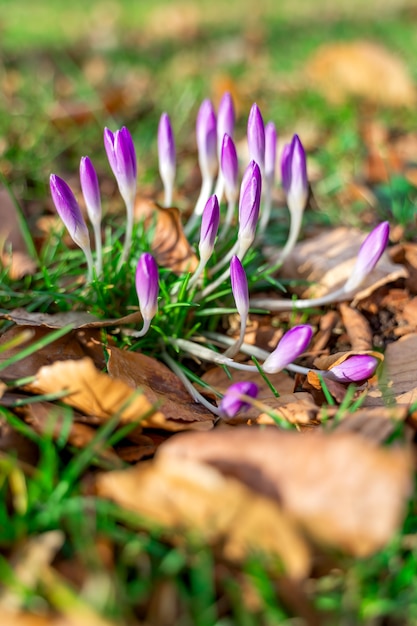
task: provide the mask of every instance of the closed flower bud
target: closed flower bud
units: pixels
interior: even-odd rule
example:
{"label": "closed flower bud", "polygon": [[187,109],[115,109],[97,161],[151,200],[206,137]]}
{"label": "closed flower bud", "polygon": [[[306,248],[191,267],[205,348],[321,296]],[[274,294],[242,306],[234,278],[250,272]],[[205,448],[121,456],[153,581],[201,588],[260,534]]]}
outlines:
{"label": "closed flower bud", "polygon": [[81,249],[85,250],[90,248],[90,243],[88,230],[80,208],[72,191],[66,182],[57,175],[51,174],[50,179],[50,187],[53,200],[57,211],[62,221],[66,227],[72,239]]}
{"label": "closed flower bud", "polygon": [[286,195],[288,207],[291,212],[303,212],[308,198],[309,189],[308,184],[305,151],[298,135],[294,135],[291,144],[287,144],[284,148],[281,159],[281,168],[282,184]]}
{"label": "closed flower bud", "polygon": [[144,326],[139,335],[143,335],[149,329],[150,323],[156,314],[158,309],[158,295],[159,291],[158,276],[158,268],[154,257],[149,253],[143,253],[139,259],[137,266],[135,280],[139,306],[144,322]]}
{"label": "closed flower bud", "polygon": [[99,225],[101,221],[102,208],[98,180],[97,175],[94,167],[89,157],[87,156],[81,158],[80,165],[80,179],[81,187],[85,202],[89,219],[93,225]]}
{"label": "closed flower bud", "polygon": [[237,200],[238,192],[238,159],[235,145],[232,138],[228,134],[224,134],[222,145],[220,163],[222,172],[224,179],[226,197],[228,202],[234,202]]}
{"label": "closed flower bud", "polygon": [[373,376],[379,364],[379,360],[371,355],[352,355],[341,363],[331,368],[326,374],[327,377],[342,383],[364,382]]}
{"label": "closed flower bud", "polygon": [[265,166],[265,131],[264,122],[259,108],[255,102],[251,108],[248,120],[247,131],[247,136],[250,159],[255,161],[259,166],[263,173]]}
{"label": "closed flower bud", "polygon": [[277,144],[277,135],[276,128],[274,123],[270,121],[266,124],[265,129],[265,177],[269,185],[272,187],[274,183],[275,179],[276,158]]}
{"label": "closed flower bud", "polygon": [[199,248],[200,259],[206,262],[210,257],[213,251],[215,241],[219,225],[220,217],[219,203],[216,196],[212,195],[208,200],[203,211],[202,218]]}
{"label": "closed flower bud", "polygon": [[169,117],[167,113],[163,113],[160,119],[158,129],[158,146],[159,170],[166,194],[165,199],[165,204],[168,205],[172,203],[172,192],[176,170],[176,153],[174,137]]}
{"label": "closed flower bud", "polygon": [[262,366],[263,370],[270,374],[276,373],[282,370],[305,351],[311,340],[313,332],[312,327],[308,325],[300,325],[294,327],[285,333],[279,342],[276,348],[268,357]]}
{"label": "closed flower bud", "polygon": [[366,277],[375,267],[386,248],[389,240],[389,223],[386,221],[380,224],[371,231],[361,245],[354,268],[349,278],[342,289],[347,293],[359,287]]}
{"label": "closed flower bud", "polygon": [[120,192],[123,198],[126,203],[133,203],[136,194],[137,184],[137,166],[135,149],[131,135],[127,128],[124,127],[114,133],[105,127],[104,136],[104,143],[109,163],[117,181]]}
{"label": "closed flower bud", "polygon": [[223,139],[225,134],[229,135],[229,137],[233,137],[235,124],[235,114],[232,96],[230,93],[226,92],[221,99],[218,110],[217,121],[217,143],[219,154],[218,156],[220,161]]}
{"label": "closed flower bud", "polygon": [[246,321],[249,309],[249,295],[246,274],[240,260],[237,256],[233,256],[230,265],[230,276],[233,296],[236,304],[236,307],[241,318],[241,324],[246,326]]}
{"label": "closed flower bud", "polygon": [[217,170],[217,140],[216,117],[214,109],[211,100],[207,99],[202,102],[197,116],[196,131],[199,163],[203,178],[208,177],[214,177]]}
{"label": "closed flower bud", "polygon": [[[244,244],[245,248],[245,252],[254,240],[259,214],[261,195],[261,174],[259,166],[253,160],[247,168],[242,179],[239,202],[239,223],[238,240]],[[241,258],[241,254],[237,255]]]}
{"label": "closed flower bud", "polygon": [[250,381],[244,381],[232,384],[225,393],[219,405],[220,413],[221,417],[231,418],[235,417],[241,410],[245,410],[250,406],[248,402],[241,398],[242,395],[248,396],[252,398],[256,398],[259,390],[256,384]]}

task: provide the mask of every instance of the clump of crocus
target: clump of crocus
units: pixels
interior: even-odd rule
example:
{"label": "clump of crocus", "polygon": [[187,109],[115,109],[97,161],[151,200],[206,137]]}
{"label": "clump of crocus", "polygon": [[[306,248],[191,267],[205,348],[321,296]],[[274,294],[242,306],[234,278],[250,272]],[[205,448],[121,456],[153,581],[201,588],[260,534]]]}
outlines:
{"label": "clump of crocus", "polygon": [[233,418],[241,411],[247,409],[250,405],[245,396],[249,398],[256,398],[259,392],[258,386],[254,383],[250,381],[244,381],[231,384],[226,391],[219,405],[220,416],[226,418]]}
{"label": "clump of crocus", "polygon": [[158,129],[158,146],[159,168],[160,175],[164,186],[164,204],[167,208],[172,205],[173,191],[176,169],[176,153],[175,142],[170,119],[167,113],[163,113],[160,119]]}
{"label": "clump of crocus", "polygon": [[230,276],[233,296],[235,301],[236,307],[240,317],[240,335],[235,344],[228,349],[225,353],[226,356],[233,357],[237,354],[244,340],[249,312],[249,297],[248,284],[245,272],[241,262],[237,256],[233,256],[230,265]]}
{"label": "clump of crocus", "polygon": [[125,204],[127,215],[125,241],[118,269],[127,259],[131,247],[134,216],[134,209],[137,187],[137,165],[135,149],[131,135],[129,131],[125,126],[114,133],[107,128],[104,131],[104,143],[109,163],[118,184],[119,191]]}
{"label": "clump of crocus", "polygon": [[219,204],[216,195],[212,195],[208,200],[204,209],[202,217],[199,247],[199,253],[200,259],[199,264],[189,282],[189,287],[192,287],[197,281],[204,269],[213,252],[215,241],[219,227],[220,215]]}
{"label": "clump of crocus", "polygon": [[95,240],[96,260],[96,273],[99,277],[102,272],[102,253],[101,230],[101,221],[102,213],[101,200],[97,175],[91,160],[88,156],[83,156],[80,162],[80,179],[81,187],[89,219],[93,226]]}
{"label": "clump of crocus", "polygon": [[60,217],[74,242],[81,248],[85,255],[87,262],[88,271],[87,276],[87,282],[91,282],[93,278],[93,262],[90,244],[89,232],[77,201],[72,191],[66,182],[61,178],[55,174],[51,174],[50,179],[50,188],[53,201]]}
{"label": "clump of crocus", "polygon": [[327,377],[342,383],[360,383],[369,379],[374,375],[380,362],[377,358],[370,355],[354,355],[350,356],[340,364],[334,366],[329,370],[322,373]]}
{"label": "clump of crocus", "polygon": [[137,266],[135,280],[140,311],[143,319],[143,328],[135,335],[138,337],[144,336],[148,331],[152,320],[156,314],[158,309],[158,296],[159,292],[158,275],[158,269],[157,264],[153,256],[149,253],[143,253],[140,257]]}

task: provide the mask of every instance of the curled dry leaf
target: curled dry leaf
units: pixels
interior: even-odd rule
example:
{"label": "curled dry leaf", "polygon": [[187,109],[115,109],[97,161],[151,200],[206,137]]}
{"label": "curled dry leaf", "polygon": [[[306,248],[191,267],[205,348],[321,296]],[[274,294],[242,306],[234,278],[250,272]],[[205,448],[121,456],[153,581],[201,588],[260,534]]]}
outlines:
{"label": "curled dry leaf", "polygon": [[401,522],[412,485],[411,474],[413,461],[407,448],[378,448],[353,433],[325,434],[316,430],[299,434],[268,427],[261,429],[243,427],[213,431],[209,433],[190,433],[178,435],[159,448],[157,458],[174,457],[183,462],[190,460],[206,463],[221,470],[225,474],[235,476],[259,494],[264,494],[281,503],[283,508],[314,540],[335,546],[358,556],[365,556],[382,547],[391,537]]}
{"label": "curled dry leaf", "polygon": [[[319,422],[316,421],[319,412],[319,408],[315,402],[311,394],[306,392],[299,392],[292,394],[281,394],[278,398],[272,397],[262,400],[272,409],[277,412],[279,416],[287,420],[289,423],[301,425],[312,425]],[[255,422],[259,424],[274,424],[272,417],[266,413],[261,413]]]}
{"label": "curled dry leaf", "polygon": [[[357,229],[344,227],[340,227],[320,234],[298,244],[285,262],[280,272],[281,276],[288,279],[302,279],[314,284],[296,293],[303,297],[314,298],[323,296],[343,286],[350,275],[355,264],[359,249],[366,235]],[[375,268],[365,280],[359,291],[355,295],[354,301],[358,302],[368,296],[379,287],[400,278],[406,278],[408,274],[404,267],[391,262],[387,253],[384,253]],[[274,252],[270,252],[270,260],[274,262]],[[348,298],[342,296],[338,300],[345,300]]]}
{"label": "curled dry leaf", "polygon": [[[405,421],[408,415],[408,407],[404,406],[384,407],[367,407],[359,409],[353,413],[345,412],[340,414],[339,407],[334,407],[340,421],[335,428],[338,432],[357,432],[363,437],[375,443],[382,443],[394,432],[396,425],[399,421]],[[327,417],[330,417],[328,410]]]}
{"label": "curled dry leaf", "polygon": [[342,320],[347,332],[351,346],[352,351],[372,350],[373,346],[373,337],[371,328],[369,323],[365,317],[360,312],[344,303],[340,303],[339,308],[342,318]]}
{"label": "curled dry leaf", "polygon": [[137,220],[143,220],[147,230],[153,231],[151,252],[160,266],[171,269],[174,273],[181,274],[185,272],[191,272],[195,270],[198,264],[198,260],[184,233],[179,210],[175,207],[163,208],[156,204],[148,200],[142,199],[138,199],[135,208],[135,215]]}
{"label": "curled dry leaf", "polygon": [[163,415],[169,430],[181,430],[187,427],[198,430],[207,430],[212,427],[214,418],[212,413],[192,399],[181,381],[168,367],[156,360],[140,353],[124,351],[114,347],[108,348],[109,359],[107,366],[111,377],[123,381],[132,388],[140,387],[144,392],[147,398],[152,404],[156,404]]}
{"label": "curled dry leaf", "polygon": [[253,550],[263,552],[270,557],[279,557],[288,575],[295,578],[306,577],[310,566],[309,550],[295,528],[276,502],[256,493],[235,479],[225,477],[213,467],[195,460],[163,455],[155,461],[140,464],[128,470],[104,473],[97,477],[97,490],[99,495],[114,500],[120,505],[136,512],[152,523],[182,536],[185,530],[221,549],[225,559],[240,563],[245,560]]}

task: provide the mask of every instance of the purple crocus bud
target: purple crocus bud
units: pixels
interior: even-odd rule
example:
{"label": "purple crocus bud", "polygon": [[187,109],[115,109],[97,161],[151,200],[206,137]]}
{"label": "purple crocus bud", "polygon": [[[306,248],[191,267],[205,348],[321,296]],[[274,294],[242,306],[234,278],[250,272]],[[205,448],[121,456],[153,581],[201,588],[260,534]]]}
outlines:
{"label": "purple crocus bud", "polygon": [[84,219],[82,215],[81,210],[72,191],[66,182],[61,178],[55,174],[51,174],[50,179],[50,187],[53,201],[60,217],[74,242],[83,250],[90,249],[89,233]]}
{"label": "purple crocus bud", "polygon": [[[260,169],[258,165],[255,161],[251,161],[244,174],[241,185],[239,203],[239,223],[238,240],[245,249],[244,255],[254,239],[259,216],[262,182]],[[242,254],[238,252],[238,256],[242,258]]]}
{"label": "purple crocus bud", "polygon": [[357,258],[356,263],[350,276],[343,288],[346,293],[358,288],[366,277],[375,267],[386,248],[389,240],[389,223],[386,221],[381,223],[370,232],[361,245]]}
{"label": "purple crocus bud", "polygon": [[135,149],[131,135],[129,131],[125,126],[114,133],[107,128],[104,131],[104,144],[110,166],[117,181],[120,192],[126,204],[133,204],[135,198],[137,185],[137,166]]}
{"label": "purple crocus bud", "polygon": [[331,368],[326,374],[327,377],[342,383],[362,382],[367,380],[373,376],[378,366],[380,361],[376,358],[370,355],[354,355],[349,357],[341,363]]}
{"label": "purple crocus bud", "polygon": [[260,110],[256,103],[254,103],[251,108],[248,120],[247,131],[247,136],[250,159],[255,161],[259,166],[263,173],[265,166],[265,131],[264,122]]}
{"label": "purple crocus bud", "polygon": [[238,160],[236,148],[233,140],[230,135],[226,133],[223,138],[220,161],[222,174],[224,178],[226,198],[228,202],[234,202],[237,200],[238,192]]}
{"label": "purple crocus bud", "polygon": [[169,116],[167,113],[163,113],[160,119],[158,129],[158,146],[159,168],[160,175],[165,189],[165,204],[169,206],[172,202],[172,192],[176,170],[176,151],[174,138]]}
{"label": "purple crocus bud", "polygon": [[306,154],[298,135],[294,135],[291,144],[287,144],[284,148],[281,160],[281,166],[282,184],[286,195],[288,207],[291,212],[303,212],[308,198],[309,189],[308,184],[306,162]]}
{"label": "purple crocus bud", "polygon": [[242,395],[248,396],[252,398],[256,398],[259,390],[256,384],[250,381],[243,381],[232,384],[226,391],[220,403],[219,407],[221,416],[229,418],[235,417],[241,410],[245,410],[250,406],[248,402],[242,399]]}
{"label": "purple crocus bud", "polygon": [[237,309],[242,321],[241,323],[245,325],[249,310],[249,294],[246,274],[241,262],[235,254],[230,261],[230,276],[233,296],[236,304]]}
{"label": "purple crocus bud", "polygon": [[272,188],[275,178],[276,161],[277,141],[277,134],[275,124],[271,121],[266,124],[265,129],[265,176],[268,183]]}
{"label": "purple crocus bud", "polygon": [[217,120],[217,135],[218,157],[220,162],[223,139],[225,134],[229,135],[229,137],[233,137],[235,124],[235,112],[231,93],[225,92],[221,100],[219,106]]}
{"label": "purple crocus bud", "polygon": [[219,204],[216,195],[212,195],[208,200],[203,211],[201,225],[201,229],[199,247],[200,260],[206,262],[210,257],[214,249],[214,245],[218,230],[220,218]]}
{"label": "purple crocus bud", "polygon": [[205,99],[201,105],[197,116],[196,129],[196,133],[199,163],[203,178],[209,177],[214,178],[217,170],[217,141],[216,118],[215,112],[212,104],[209,99]]}
{"label": "purple crocus bud", "polygon": [[157,264],[153,256],[149,253],[143,253],[140,257],[137,266],[135,280],[139,306],[143,319],[144,325],[138,336],[144,335],[149,328],[151,322],[158,310],[158,295],[159,291],[158,276],[158,269]]}
{"label": "purple crocus bud", "polygon": [[81,187],[90,221],[94,225],[100,224],[102,211],[100,194],[98,180],[96,172],[91,160],[88,156],[81,157],[80,166],[80,179]]}
{"label": "purple crocus bud", "polygon": [[270,374],[276,373],[282,370],[305,351],[311,341],[313,330],[311,326],[307,325],[300,325],[294,327],[285,333],[279,342],[276,348],[267,358],[262,366],[263,370]]}

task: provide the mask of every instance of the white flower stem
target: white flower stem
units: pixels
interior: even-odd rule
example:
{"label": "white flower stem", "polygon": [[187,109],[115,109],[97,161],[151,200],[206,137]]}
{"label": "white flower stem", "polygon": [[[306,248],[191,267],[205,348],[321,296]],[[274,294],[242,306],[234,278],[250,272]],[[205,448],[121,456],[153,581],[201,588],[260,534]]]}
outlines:
{"label": "white flower stem", "polygon": [[174,184],[170,183],[169,184],[165,183],[164,186],[164,205],[166,208],[172,206],[173,190],[173,185]]}
{"label": "white flower stem", "polygon": [[217,197],[219,204],[221,203],[223,196],[225,184],[224,183],[224,179],[223,174],[219,171],[217,179],[215,188],[214,193]]}
{"label": "white flower stem", "polygon": [[290,229],[288,238],[286,243],[278,258],[278,262],[283,262],[287,258],[294,248],[296,244],[299,234],[301,227],[303,215],[303,210],[297,209],[298,210],[293,209],[290,213]]}
{"label": "white flower stem", "polygon": [[89,285],[93,280],[93,273],[94,265],[90,246],[89,245],[82,249],[85,255],[87,263],[87,276],[86,281]]}
{"label": "white flower stem", "polygon": [[203,179],[199,197],[195,206],[193,213],[187,223],[184,229],[185,234],[188,236],[192,233],[196,225],[198,219],[202,214],[207,201],[210,196],[214,181],[212,175],[206,175]]}
{"label": "white flower stem", "polygon": [[148,331],[150,327],[152,319],[144,319],[143,322],[143,326],[141,330],[140,331],[136,331],[131,333],[131,336],[138,338],[143,337]]}
{"label": "white flower stem", "polygon": [[231,358],[235,357],[235,356],[239,351],[244,341],[245,334],[247,325],[247,316],[243,321],[241,317],[241,321],[240,334],[238,340],[233,344],[225,351],[224,356]]}
{"label": "white flower stem", "polygon": [[207,263],[208,258],[200,258],[199,264],[198,265],[194,273],[191,277],[186,288],[189,289],[194,286],[197,281],[204,270],[205,267]]}
{"label": "white flower stem", "polygon": [[272,187],[271,183],[266,180],[263,193],[263,201],[260,221],[259,224],[259,234],[261,237],[264,233],[269,221],[271,212],[272,202]]}
{"label": "white flower stem", "polygon": [[234,245],[224,257],[212,268],[210,270],[211,275],[215,274],[216,273],[223,267],[228,263],[229,263],[233,255],[234,255],[238,252],[240,243],[237,241]]}
{"label": "white flower stem", "polygon": [[197,391],[192,383],[188,379],[183,371],[179,365],[165,352],[162,355],[163,358],[172,371],[178,376],[191,396],[196,402],[201,404],[216,416],[220,416],[220,412],[219,408],[210,403],[204,396]]}
{"label": "white flower stem", "polygon": [[230,201],[229,199],[225,219],[219,234],[219,240],[224,239],[226,235],[229,231],[233,218],[235,212],[236,204],[235,200]]}
{"label": "white flower stem", "polygon": [[251,307],[261,308],[270,311],[283,311],[297,309],[304,309],[312,307],[320,306],[342,300],[348,297],[349,293],[343,287],[318,298],[299,300],[275,300],[272,298],[256,298],[251,301]]}

